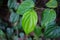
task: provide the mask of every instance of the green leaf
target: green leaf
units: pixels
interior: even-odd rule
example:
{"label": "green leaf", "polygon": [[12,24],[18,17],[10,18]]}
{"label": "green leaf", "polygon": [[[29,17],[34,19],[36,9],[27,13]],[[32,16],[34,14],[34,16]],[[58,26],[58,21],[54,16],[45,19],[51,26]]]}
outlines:
{"label": "green leaf", "polygon": [[11,10],[10,18],[9,21],[13,23],[17,22],[19,19],[19,15],[18,15],[14,12]]}
{"label": "green leaf", "polygon": [[46,6],[50,8],[55,8],[59,5],[58,4],[56,0],[50,0],[50,1],[46,3]]}
{"label": "green leaf", "polygon": [[0,31],[0,38],[5,38],[5,35],[3,31],[1,29]]}
{"label": "green leaf", "polygon": [[60,37],[60,27],[58,26],[50,26],[46,27],[46,28],[44,33],[45,37],[50,38],[55,38]]}
{"label": "green leaf", "polygon": [[23,1],[19,6],[17,10],[17,14],[23,15],[23,14],[29,10],[29,9],[34,7],[34,2],[31,0],[25,0],[27,1]]}
{"label": "green leaf", "polygon": [[17,8],[19,5],[17,2],[17,0],[8,0],[8,4],[7,4],[9,8],[15,8],[13,9],[17,10]]}
{"label": "green leaf", "polygon": [[42,32],[41,31],[41,27],[37,26],[36,27],[34,31],[35,34],[38,38],[40,36]]}
{"label": "green leaf", "polygon": [[56,19],[56,12],[52,9],[45,9],[42,14],[41,26],[44,27],[48,25],[50,23]]}
{"label": "green leaf", "polygon": [[26,34],[28,34],[33,31],[37,23],[38,19],[36,12],[32,9],[31,9],[25,13],[24,14],[22,18],[22,26]]}
{"label": "green leaf", "polygon": [[50,23],[46,26],[49,26],[56,25],[56,21],[54,21]]}

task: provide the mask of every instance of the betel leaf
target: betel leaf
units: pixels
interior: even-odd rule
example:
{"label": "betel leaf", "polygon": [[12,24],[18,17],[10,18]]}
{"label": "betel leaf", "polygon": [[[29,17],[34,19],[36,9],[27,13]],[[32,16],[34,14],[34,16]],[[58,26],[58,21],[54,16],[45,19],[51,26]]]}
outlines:
{"label": "betel leaf", "polygon": [[34,31],[35,35],[39,37],[41,35],[42,31],[41,32],[41,27],[37,26],[36,26]]}
{"label": "betel leaf", "polygon": [[46,3],[46,6],[50,8],[55,8],[59,5],[58,4],[56,0],[48,0],[50,1]]}
{"label": "betel leaf", "polygon": [[12,11],[14,10],[11,10],[11,11],[10,17],[9,21],[13,23],[17,22],[19,19],[19,15]]}
{"label": "betel leaf", "polygon": [[58,26],[48,26],[45,30],[44,35],[46,36],[44,37],[51,38],[55,38],[60,37],[60,27]]}
{"label": "betel leaf", "polygon": [[42,13],[42,15],[41,26],[45,26],[44,27],[48,25],[50,23],[56,19],[56,12],[52,9],[45,9]]}
{"label": "betel leaf", "polygon": [[31,0],[25,0],[27,1],[23,1],[19,6],[17,10],[17,14],[23,15],[26,11],[27,13],[27,9],[28,10],[33,7],[34,7],[34,2]]}
{"label": "betel leaf", "polygon": [[26,34],[28,34],[34,30],[37,23],[38,19],[36,12],[32,9],[31,9],[25,13],[24,14],[22,18],[22,26]]}

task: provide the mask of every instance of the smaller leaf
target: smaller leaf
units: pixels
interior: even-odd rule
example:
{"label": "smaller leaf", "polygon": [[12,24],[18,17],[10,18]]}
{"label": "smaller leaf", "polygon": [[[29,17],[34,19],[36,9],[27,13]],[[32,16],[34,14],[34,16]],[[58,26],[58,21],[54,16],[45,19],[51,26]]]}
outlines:
{"label": "smaller leaf", "polygon": [[17,14],[23,15],[23,14],[29,10],[29,9],[34,7],[34,2],[31,0],[25,0],[27,1],[23,1],[19,6],[17,10]]}
{"label": "smaller leaf", "polygon": [[34,31],[35,35],[39,37],[41,35],[42,31],[41,32],[41,27],[37,26],[36,27]]}
{"label": "smaller leaf", "polygon": [[19,5],[17,2],[17,0],[8,0],[8,4],[7,4],[9,8],[15,8],[13,9],[17,10],[17,8]]}
{"label": "smaller leaf", "polygon": [[54,21],[55,21],[56,17],[56,12],[52,9],[45,9],[42,14],[41,26],[44,27],[45,27],[50,23]]}
{"label": "smaller leaf", "polygon": [[18,15],[14,12],[11,10],[10,18],[9,21],[13,23],[17,22],[19,19],[19,15]]}
{"label": "smaller leaf", "polygon": [[14,8],[16,11],[18,9],[19,3],[15,3]]}
{"label": "smaller leaf", "polygon": [[58,5],[56,0],[48,0],[50,1],[46,3],[46,6],[50,8],[56,8]]}

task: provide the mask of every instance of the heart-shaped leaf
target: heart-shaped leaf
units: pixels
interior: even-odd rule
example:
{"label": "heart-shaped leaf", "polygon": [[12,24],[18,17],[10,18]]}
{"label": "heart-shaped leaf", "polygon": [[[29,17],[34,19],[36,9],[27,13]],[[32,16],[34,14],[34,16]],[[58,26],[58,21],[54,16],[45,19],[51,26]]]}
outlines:
{"label": "heart-shaped leaf", "polygon": [[19,6],[17,10],[17,14],[23,15],[26,11],[27,13],[27,9],[28,10],[33,7],[34,7],[34,2],[31,0],[25,0],[27,1],[23,1]]}
{"label": "heart-shaped leaf", "polygon": [[46,3],[46,6],[50,8],[56,8],[58,5],[56,0],[48,0],[50,1]]}
{"label": "heart-shaped leaf", "polygon": [[33,31],[37,23],[38,19],[36,12],[32,9],[31,9],[25,13],[24,14],[22,18],[22,26],[26,34],[28,34]]}
{"label": "heart-shaped leaf", "polygon": [[46,27],[46,28],[44,33],[45,37],[51,38],[55,38],[60,37],[60,27],[58,26],[50,26]]}
{"label": "heart-shaped leaf", "polygon": [[42,14],[42,17],[41,26],[45,26],[44,27],[48,25],[50,23],[56,19],[56,12],[52,9],[45,9]]}

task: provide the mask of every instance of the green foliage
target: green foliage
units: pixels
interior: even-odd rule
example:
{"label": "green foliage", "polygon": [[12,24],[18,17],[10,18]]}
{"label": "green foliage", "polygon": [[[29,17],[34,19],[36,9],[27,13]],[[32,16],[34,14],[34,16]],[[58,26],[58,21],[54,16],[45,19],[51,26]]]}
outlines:
{"label": "green foliage", "polygon": [[46,37],[51,38],[55,38],[60,37],[60,27],[58,26],[49,26],[45,29],[45,33],[44,33]]}
{"label": "green foliage", "polygon": [[[55,38],[55,36],[58,37],[60,36],[59,33],[58,29],[59,31],[60,29],[60,27],[57,27],[56,24],[55,20],[56,18],[56,11],[55,13],[54,9],[47,9],[50,8],[55,8],[59,5],[57,5],[57,1],[55,0],[48,0],[50,1],[46,3],[46,5],[48,8],[44,10],[43,9],[41,23],[41,27],[37,27],[39,26],[36,27],[36,25],[38,20],[37,14],[36,13],[34,9],[33,9],[35,5],[34,4],[33,0],[26,0],[22,1],[19,5],[19,2],[17,5],[17,0],[9,0],[8,2],[8,6],[11,10],[13,7],[13,9],[17,11],[15,12],[10,10],[11,14],[10,15],[10,20],[9,21],[13,23],[16,23],[17,21],[17,23],[13,28],[17,30],[22,30],[22,27],[24,31],[27,35],[30,34],[33,30],[36,37],[37,35],[36,39],[37,38],[41,36],[42,30],[43,28],[42,27],[46,27],[43,29],[45,29],[43,33],[45,36],[46,37],[51,38]],[[24,33],[19,33],[19,36],[22,38],[24,38]],[[18,15],[22,15],[22,18],[18,18],[21,17]],[[29,39],[33,40],[30,38],[29,38]],[[56,33],[54,32],[57,31]],[[34,1],[35,1],[36,0],[34,0]]]}
{"label": "green foliage", "polygon": [[22,15],[29,10],[29,9],[34,7],[34,2],[31,0],[25,0],[27,1],[23,1],[19,6],[17,10],[17,14]]}
{"label": "green foliage", "polygon": [[22,26],[26,34],[28,34],[33,31],[37,23],[38,19],[36,12],[32,9],[31,9],[25,13],[24,14],[22,18]]}
{"label": "green foliage", "polygon": [[22,30],[22,18],[18,18],[20,19],[18,20],[17,25],[14,25],[13,28],[16,29]]}
{"label": "green foliage", "polygon": [[58,4],[56,0],[48,0],[50,1],[46,3],[46,6],[50,8],[55,8],[59,5]]}
{"label": "green foliage", "polygon": [[45,9],[42,14],[41,26],[43,26],[43,27],[48,25],[50,23],[56,19],[56,12],[52,9]]}
{"label": "green foliage", "polygon": [[15,8],[13,9],[17,10],[17,8],[19,5],[17,2],[17,0],[8,0],[8,4],[7,4],[9,8],[12,8],[10,9]]}
{"label": "green foliage", "polygon": [[15,12],[14,13],[12,9],[11,12],[9,21],[13,23],[17,22],[19,19],[19,14],[18,16]]}
{"label": "green foliage", "polygon": [[36,26],[34,31],[35,35],[39,37],[40,35],[41,37],[42,30],[41,32],[41,27],[37,26]]}
{"label": "green foliage", "polygon": [[0,31],[0,38],[5,38],[5,35],[3,31],[1,29]]}
{"label": "green foliage", "polygon": [[[32,39],[30,35],[28,35],[28,34],[30,34],[31,32],[34,32],[32,34],[35,37],[36,40],[39,40],[39,38],[40,36],[45,36],[46,38],[57,38],[57,37],[60,37],[60,27],[57,25],[55,20],[56,19],[56,12],[55,11],[54,8],[56,8],[58,6],[58,3],[57,0],[50,0],[46,3],[46,7],[49,7],[43,10],[42,15],[41,15],[41,22],[40,22],[41,24],[37,24],[37,22],[39,22],[38,20],[39,19],[39,15],[37,15],[39,13],[38,11],[40,11],[41,14],[40,8],[38,8],[37,6],[36,7],[34,2],[36,2],[36,0],[18,0],[21,1],[21,3],[20,2],[17,2],[17,0],[8,0],[8,3],[7,6],[8,6],[10,13],[10,17],[9,17],[8,23],[4,23],[6,21],[3,22],[0,20],[0,38],[2,38],[2,39],[0,39],[0,40],[6,40],[4,38],[6,38],[5,36],[7,36],[8,40],[21,40],[24,39],[25,36],[27,35],[27,37],[29,36],[29,38],[27,38],[27,40],[32,40]],[[3,0],[0,0],[0,6],[3,5]],[[38,11],[35,11],[37,9]],[[49,8],[51,8],[50,10]],[[34,9],[34,8],[36,8]],[[42,29],[44,29],[42,30]],[[24,33],[26,33],[24,34]],[[25,34],[27,34],[25,35]],[[43,34],[41,35],[41,34]],[[20,37],[20,39],[19,38]],[[37,25],[38,25],[38,26]],[[6,34],[6,35],[5,35]]]}

